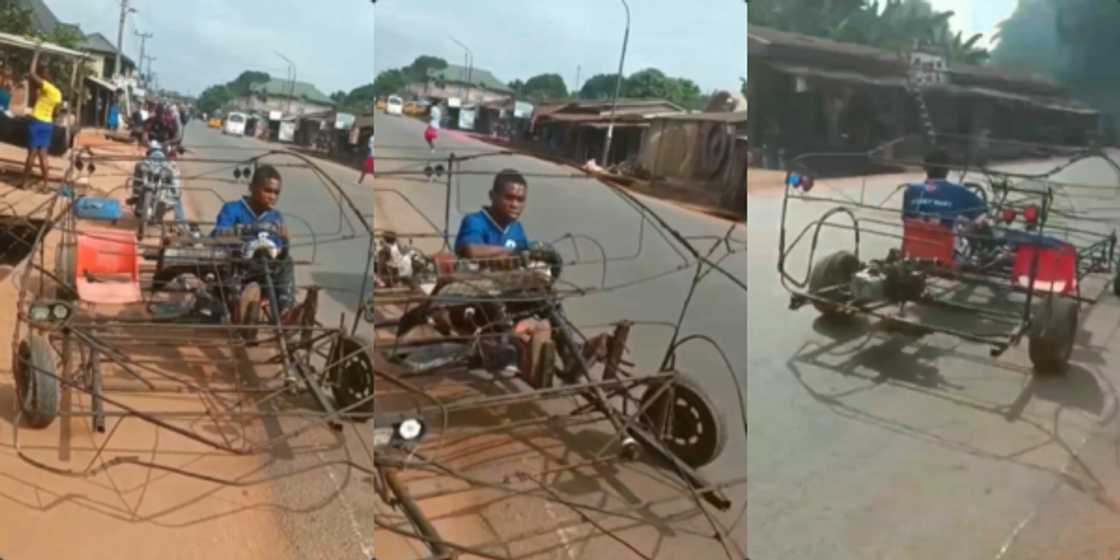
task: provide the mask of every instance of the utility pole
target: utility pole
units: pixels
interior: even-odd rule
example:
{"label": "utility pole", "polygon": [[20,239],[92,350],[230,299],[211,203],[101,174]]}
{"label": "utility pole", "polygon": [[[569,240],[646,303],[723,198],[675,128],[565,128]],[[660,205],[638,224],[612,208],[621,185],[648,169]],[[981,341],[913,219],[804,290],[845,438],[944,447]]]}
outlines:
{"label": "utility pole", "polygon": [[[157,59],[157,57],[145,56],[148,63],[147,72],[143,73],[145,77],[144,81],[145,83],[145,88],[149,87],[149,83],[152,79],[152,62]],[[141,66],[142,69],[142,63]]]}
{"label": "utility pole", "polygon": [[128,0],[121,0],[121,10],[119,24],[114,71],[114,78],[121,77],[121,59],[123,47],[123,38],[126,19],[129,13],[135,13],[136,10],[128,6]]}
{"label": "utility pole", "polygon": [[577,64],[576,78],[573,86],[575,89],[575,91],[579,91],[580,85],[581,66]]}
{"label": "utility pole", "polygon": [[[466,81],[468,88],[466,94],[466,101],[469,101],[470,92],[469,88],[473,86],[471,80],[473,76],[473,52],[465,45],[453,37],[449,38],[465,50],[465,62],[468,72]],[[469,56],[469,62],[467,61]]]}
{"label": "utility pole", "polygon": [[289,66],[290,74],[288,102],[287,105],[287,113],[291,114],[291,101],[294,94],[294,84],[296,77],[296,65],[289,59],[277,50],[275,53],[285,61]]}
{"label": "utility pole", "polygon": [[613,132],[617,102],[621,87],[623,69],[630,27],[630,12],[626,0],[621,0],[626,12],[626,25],[623,44],[620,59],[618,73],[616,77],[616,86],[612,103],[610,118],[603,150],[602,167],[606,168],[608,164],[609,151],[613,136]]}
{"label": "utility pole", "polygon": [[146,40],[154,35],[151,33],[143,33],[135,32],[136,36],[140,38],[141,42],[140,53],[140,66],[138,70],[141,74],[141,78],[143,75],[142,66],[145,56],[145,50]]}

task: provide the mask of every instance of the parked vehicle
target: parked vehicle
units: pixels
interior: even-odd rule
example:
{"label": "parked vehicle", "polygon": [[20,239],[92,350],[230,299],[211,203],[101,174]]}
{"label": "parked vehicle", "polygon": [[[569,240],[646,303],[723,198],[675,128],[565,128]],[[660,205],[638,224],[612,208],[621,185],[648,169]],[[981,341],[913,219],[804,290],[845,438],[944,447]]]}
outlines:
{"label": "parked vehicle", "polygon": [[247,117],[244,113],[232,112],[226,117],[223,128],[223,133],[230,135],[241,136],[245,134]]}
{"label": "parked vehicle", "polygon": [[402,115],[404,103],[401,97],[393,95],[388,98],[386,105],[385,113],[389,115]]}

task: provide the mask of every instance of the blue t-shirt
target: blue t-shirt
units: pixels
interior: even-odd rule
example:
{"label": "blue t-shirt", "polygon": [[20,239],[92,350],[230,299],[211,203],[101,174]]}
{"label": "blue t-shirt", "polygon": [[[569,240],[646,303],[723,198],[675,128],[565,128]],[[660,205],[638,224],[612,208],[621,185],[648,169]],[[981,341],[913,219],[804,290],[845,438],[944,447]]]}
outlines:
{"label": "blue t-shirt", "polygon": [[906,188],[903,198],[903,215],[907,218],[939,218],[943,224],[951,227],[958,216],[974,219],[987,212],[987,206],[979,196],[964,186],[941,179],[911,184]]}
{"label": "blue t-shirt", "polygon": [[[284,225],[283,216],[277,209],[270,209],[259,215],[255,214],[249,204],[246,197],[239,200],[227,202],[223,205],[216,219],[216,224],[211,236],[215,237],[224,232],[229,232],[237,225],[249,225],[259,223],[270,223],[278,225]],[[269,235],[270,239],[280,247],[284,246],[283,240],[275,235]]]}
{"label": "blue t-shirt", "polygon": [[5,88],[0,88],[0,111],[6,111],[10,108],[11,95],[9,91]]}
{"label": "blue t-shirt", "polygon": [[494,220],[485,208],[476,212],[464,216],[458,232],[455,244],[455,249],[457,253],[466,245],[476,245],[501,246],[513,251],[517,251],[527,249],[529,243],[521,223],[516,221],[508,225],[503,229]]}

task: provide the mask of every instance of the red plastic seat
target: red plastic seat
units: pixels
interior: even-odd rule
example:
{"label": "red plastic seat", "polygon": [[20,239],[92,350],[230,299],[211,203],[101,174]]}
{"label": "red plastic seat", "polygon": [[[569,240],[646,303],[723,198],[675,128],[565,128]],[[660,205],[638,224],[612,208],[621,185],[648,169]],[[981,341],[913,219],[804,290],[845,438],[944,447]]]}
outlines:
{"label": "red plastic seat", "polygon": [[77,235],[76,259],[76,287],[80,301],[98,304],[125,304],[143,301],[140,285],[140,262],[135,234],[131,231],[106,228],[87,227]]}
{"label": "red plastic seat", "polygon": [[955,236],[951,228],[937,221],[928,221],[912,218],[905,218],[904,223],[902,250],[904,257],[916,259],[927,259],[937,261],[940,265],[951,268],[956,266],[954,255]]}
{"label": "red plastic seat", "polygon": [[1033,285],[1035,291],[1050,293],[1070,294],[1077,290],[1077,249],[1069,244],[1063,243],[1055,247],[1033,244],[1022,244],[1017,247],[1015,259],[1012,270],[1012,281],[1016,286],[1027,289],[1032,288],[1030,279],[1032,263],[1036,254],[1038,258],[1038,265]]}

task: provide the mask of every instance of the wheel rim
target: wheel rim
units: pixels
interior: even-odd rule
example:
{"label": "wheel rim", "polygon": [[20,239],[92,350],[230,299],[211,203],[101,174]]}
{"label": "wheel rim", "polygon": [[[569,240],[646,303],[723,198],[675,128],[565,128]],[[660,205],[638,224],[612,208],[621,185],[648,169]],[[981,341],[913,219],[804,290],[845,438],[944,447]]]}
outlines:
{"label": "wheel rim", "polygon": [[704,408],[703,403],[696,401],[692,393],[678,386],[675,390],[675,398],[672,408],[672,418],[671,429],[666,441],[678,456],[683,457],[696,458],[710,455],[714,450],[716,443],[714,421]]}

